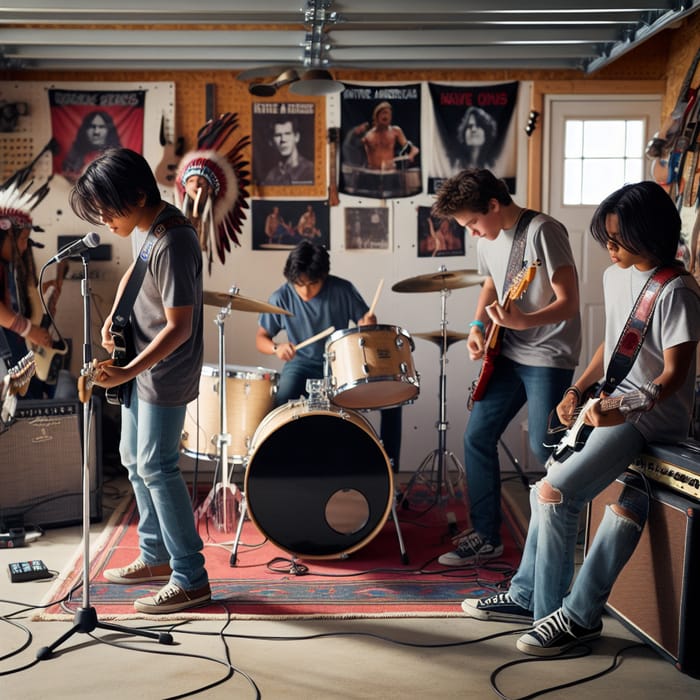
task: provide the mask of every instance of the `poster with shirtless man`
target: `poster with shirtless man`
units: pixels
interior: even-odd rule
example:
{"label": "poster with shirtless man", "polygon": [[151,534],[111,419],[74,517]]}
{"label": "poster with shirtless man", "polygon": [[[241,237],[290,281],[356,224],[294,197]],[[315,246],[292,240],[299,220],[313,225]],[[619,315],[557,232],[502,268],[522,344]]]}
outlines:
{"label": "poster with shirtless man", "polygon": [[341,96],[341,119],[340,140],[341,146],[340,191],[352,195],[381,199],[412,196],[422,190],[420,158],[420,85],[386,86],[365,86],[347,84]]}

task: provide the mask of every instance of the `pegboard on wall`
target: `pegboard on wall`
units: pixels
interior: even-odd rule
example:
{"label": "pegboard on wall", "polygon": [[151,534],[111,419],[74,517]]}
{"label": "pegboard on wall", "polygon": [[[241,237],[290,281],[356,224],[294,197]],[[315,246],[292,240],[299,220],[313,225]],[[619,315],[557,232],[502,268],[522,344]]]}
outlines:
{"label": "pegboard on wall", "polygon": [[[0,181],[32,162],[52,138],[52,132],[48,92],[52,88],[64,90],[107,91],[145,90],[143,122],[144,134],[143,155],[155,168],[164,154],[159,138],[162,119],[166,139],[174,138],[175,112],[175,85],[171,82],[72,82],[8,81],[0,83],[0,102],[26,104],[26,113],[19,115],[10,132],[0,132]],[[39,269],[58,250],[58,236],[84,236],[92,227],[74,216],[68,202],[71,185],[62,175],[52,177],[49,194],[33,212],[34,223],[45,230],[33,234],[34,239],[45,247],[34,249],[35,260]],[[100,326],[111,305],[118,281],[132,259],[130,242],[111,235],[103,229],[98,229],[103,241],[111,246],[112,257],[110,261],[94,261],[90,263],[92,301],[94,306],[92,335],[93,349],[99,351]],[[63,336],[73,339],[71,371],[78,374],[82,359],[79,351],[82,341],[82,301],[79,281],[82,274],[81,263],[71,261],[57,306],[56,322]],[[33,169],[36,183],[41,184],[52,174],[52,155],[47,152],[39,158]],[[173,201],[173,188],[162,188],[163,198]],[[52,268],[48,268],[44,280],[51,279],[55,273]]]}

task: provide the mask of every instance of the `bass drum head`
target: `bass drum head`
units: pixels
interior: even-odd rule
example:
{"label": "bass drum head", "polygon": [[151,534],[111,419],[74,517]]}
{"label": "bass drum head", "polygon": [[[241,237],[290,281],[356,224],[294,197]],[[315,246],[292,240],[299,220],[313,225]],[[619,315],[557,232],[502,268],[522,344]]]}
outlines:
{"label": "bass drum head", "polygon": [[373,432],[371,425],[359,414],[329,410],[309,411],[304,406],[290,402],[268,414],[254,437],[245,478],[245,493],[249,516],[260,531],[279,548],[303,558],[337,558],[357,550],[373,538],[385,523],[390,511],[393,494],[393,478],[388,457]]}

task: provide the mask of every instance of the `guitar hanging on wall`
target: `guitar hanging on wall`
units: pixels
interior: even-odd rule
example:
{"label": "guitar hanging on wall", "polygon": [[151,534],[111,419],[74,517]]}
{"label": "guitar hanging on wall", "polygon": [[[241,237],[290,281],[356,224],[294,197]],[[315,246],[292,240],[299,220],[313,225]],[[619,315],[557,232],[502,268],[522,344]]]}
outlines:
{"label": "guitar hanging on wall", "polygon": [[339,127],[332,127],[328,129],[329,151],[329,177],[328,194],[329,206],[339,206],[337,170],[338,146],[340,135],[340,131]]}

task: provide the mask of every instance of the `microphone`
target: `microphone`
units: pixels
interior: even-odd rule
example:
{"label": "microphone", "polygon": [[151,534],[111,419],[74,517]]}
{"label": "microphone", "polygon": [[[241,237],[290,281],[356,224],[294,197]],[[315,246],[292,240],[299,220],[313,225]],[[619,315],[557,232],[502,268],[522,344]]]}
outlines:
{"label": "microphone", "polygon": [[65,246],[60,250],[46,263],[47,265],[59,262],[64,259],[75,256],[87,249],[93,248],[99,245],[100,239],[99,235],[95,232],[90,232],[80,239]]}

